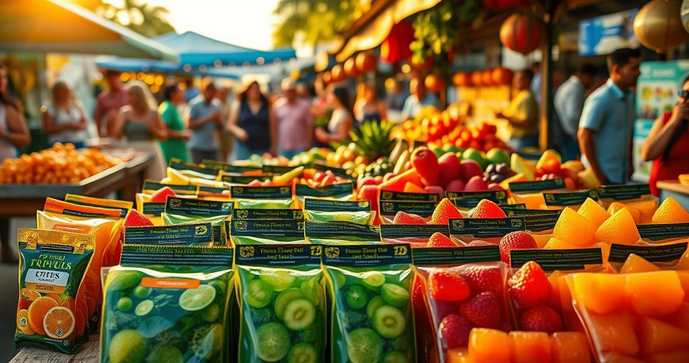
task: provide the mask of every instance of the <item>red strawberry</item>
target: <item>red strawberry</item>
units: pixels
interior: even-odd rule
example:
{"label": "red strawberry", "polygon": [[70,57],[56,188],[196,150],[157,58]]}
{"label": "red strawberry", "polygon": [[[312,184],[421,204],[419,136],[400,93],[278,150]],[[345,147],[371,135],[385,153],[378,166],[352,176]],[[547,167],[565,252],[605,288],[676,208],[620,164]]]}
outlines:
{"label": "red strawberry", "polygon": [[434,302],[434,308],[433,310],[437,319],[438,320],[442,320],[447,316],[451,314],[456,314],[458,311],[458,302],[448,302],[436,300]]}
{"label": "red strawberry", "polygon": [[492,201],[486,199],[482,199],[476,206],[472,215],[473,218],[484,218],[491,219],[506,218],[506,214],[497,204]]}
{"label": "red strawberry", "polygon": [[137,210],[133,209],[127,213],[124,223],[124,227],[144,227],[153,226],[153,223],[144,215],[140,213]]}
{"label": "red strawberry", "polygon": [[503,278],[501,270],[497,267],[477,266],[470,266],[463,271],[462,275],[467,282],[470,288],[474,292],[491,292],[497,297],[503,296]]}
{"label": "red strawberry", "polygon": [[487,191],[488,189],[487,183],[483,180],[482,176],[476,176],[472,177],[468,182],[467,181],[465,187],[465,191],[470,192],[474,192]]}
{"label": "red strawberry", "polygon": [[517,232],[512,232],[504,236],[500,241],[500,252],[502,261],[509,264],[511,260],[510,257],[510,253],[512,250],[525,249],[534,249],[538,248],[537,244],[534,238],[528,233],[524,231],[515,231]]}
{"label": "red strawberry", "polygon": [[460,160],[455,153],[449,152],[440,157],[438,160],[439,170],[439,174],[438,181],[439,185],[443,187],[447,187],[451,181],[456,180],[461,178]]}
{"label": "red strawberry", "polygon": [[436,231],[429,239],[427,243],[426,247],[458,247],[458,245],[449,238],[442,233]]}
{"label": "red strawberry", "polygon": [[370,202],[370,206],[372,210],[378,210],[378,193],[379,195],[378,187],[373,185],[365,185],[359,189],[358,200],[368,201]]}
{"label": "red strawberry", "polygon": [[494,244],[484,240],[473,240],[466,246],[470,247],[489,246],[494,246]]}
{"label": "red strawberry", "polygon": [[526,331],[535,331],[544,332],[551,334],[563,330],[563,324],[561,316],[551,308],[546,306],[540,305],[527,310],[522,313],[520,319],[520,329]]}
{"label": "red strawberry", "polygon": [[464,183],[461,179],[457,179],[452,181],[447,185],[446,190],[448,192],[460,192],[464,191],[465,187]]}
{"label": "red strawberry", "polygon": [[527,308],[535,306],[539,304],[547,302],[550,296],[552,287],[540,265],[533,261],[529,261],[520,268],[508,281],[508,292],[516,304],[522,308]]}
{"label": "red strawberry", "polygon": [[466,319],[457,314],[450,314],[442,320],[439,326],[439,334],[446,348],[451,349],[463,347],[467,346],[470,332],[473,327]]}
{"label": "red strawberry", "polygon": [[426,224],[425,220],[421,217],[415,214],[410,214],[402,211],[398,211],[394,217],[393,224],[413,224],[417,225],[422,224],[420,225]]}
{"label": "red strawberry", "polygon": [[449,199],[445,198],[436,206],[431,219],[430,224],[449,224],[449,219],[462,219],[463,217],[459,211]]}
{"label": "red strawberry", "polygon": [[413,151],[411,158],[411,164],[416,170],[421,179],[422,183],[426,186],[434,185],[438,185],[439,168],[437,156],[427,147],[419,147]]}
{"label": "red strawberry", "polygon": [[428,279],[429,291],[433,299],[443,301],[460,301],[466,299],[471,293],[469,286],[460,273],[449,270],[439,269],[431,273]]}
{"label": "red strawberry", "polygon": [[500,303],[497,297],[492,292],[482,292],[461,303],[459,311],[461,315],[474,325],[479,327],[492,328],[498,325],[501,321]]}
{"label": "red strawberry", "polygon": [[160,189],[154,193],[151,197],[149,201],[155,203],[164,203],[167,201],[167,197],[169,196],[174,197],[176,196],[175,192],[169,187],[165,187]]}

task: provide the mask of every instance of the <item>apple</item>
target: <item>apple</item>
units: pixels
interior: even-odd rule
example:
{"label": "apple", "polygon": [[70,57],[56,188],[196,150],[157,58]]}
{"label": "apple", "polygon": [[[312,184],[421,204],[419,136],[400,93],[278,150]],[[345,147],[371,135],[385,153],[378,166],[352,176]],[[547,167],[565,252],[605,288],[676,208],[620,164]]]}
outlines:
{"label": "apple", "polygon": [[448,192],[460,192],[464,191],[465,188],[465,184],[461,179],[457,179],[452,181],[447,185],[446,190]]}
{"label": "apple", "polygon": [[439,169],[439,173],[438,182],[440,186],[446,187],[452,181],[461,178],[461,163],[459,159],[455,153],[449,152],[441,156],[438,160]]}
{"label": "apple", "polygon": [[483,170],[479,164],[479,163],[473,160],[462,160],[460,163],[460,172],[462,181],[466,183],[474,176],[483,176]]}

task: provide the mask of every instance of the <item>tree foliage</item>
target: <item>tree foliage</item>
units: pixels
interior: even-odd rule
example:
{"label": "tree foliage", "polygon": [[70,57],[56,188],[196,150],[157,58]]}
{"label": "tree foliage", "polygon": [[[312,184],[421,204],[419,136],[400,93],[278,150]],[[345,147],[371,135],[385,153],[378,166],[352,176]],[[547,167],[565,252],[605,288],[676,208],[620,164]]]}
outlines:
{"label": "tree foliage", "polygon": [[122,6],[116,6],[101,0],[75,0],[76,3],[86,8],[99,14],[107,19],[118,23],[134,31],[147,37],[153,37],[175,31],[174,27],[168,22],[167,17],[169,12],[166,7],[158,6],[152,6],[148,4],[143,0],[122,0]]}
{"label": "tree foliage", "polygon": [[291,46],[296,37],[301,37],[306,43],[315,45],[320,42],[334,40],[337,34],[353,21],[357,17],[361,15],[362,8],[360,0],[278,0],[274,13],[279,19],[272,34],[275,46]]}

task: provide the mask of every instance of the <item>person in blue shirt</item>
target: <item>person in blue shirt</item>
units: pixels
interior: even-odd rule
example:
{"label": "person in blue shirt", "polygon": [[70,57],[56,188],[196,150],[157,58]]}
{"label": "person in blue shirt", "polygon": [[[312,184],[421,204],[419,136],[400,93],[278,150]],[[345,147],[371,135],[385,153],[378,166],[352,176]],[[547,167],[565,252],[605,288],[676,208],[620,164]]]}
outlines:
{"label": "person in blue shirt", "polygon": [[636,117],[634,105],[635,101],[634,92],[630,89],[635,86],[640,73],[640,53],[638,49],[623,48],[617,50],[608,56],[607,60],[610,76],[606,83],[591,94],[584,104],[581,118],[579,122],[578,139],[584,158],[602,184],[619,184],[626,183],[630,178],[633,171],[631,154],[633,124]]}
{"label": "person in blue shirt", "polygon": [[587,90],[593,85],[596,69],[592,64],[582,64],[574,74],[556,90],[554,100],[554,109],[562,130],[562,137],[561,152],[563,161],[578,159],[580,154],[577,137],[577,132]]}
{"label": "person in blue shirt", "polygon": [[542,84],[542,76],[540,70],[540,62],[534,62],[532,65],[533,78],[531,79],[530,88],[534,95],[537,104],[540,105],[541,98]]}

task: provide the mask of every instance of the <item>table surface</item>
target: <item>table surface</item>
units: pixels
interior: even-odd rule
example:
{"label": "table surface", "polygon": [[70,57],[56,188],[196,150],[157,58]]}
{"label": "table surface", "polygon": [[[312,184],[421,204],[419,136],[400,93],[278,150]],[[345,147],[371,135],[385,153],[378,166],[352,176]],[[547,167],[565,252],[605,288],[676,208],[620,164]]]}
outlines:
{"label": "table surface", "polygon": [[684,194],[689,196],[689,185],[686,185],[682,184],[677,180],[670,180],[666,181],[658,181],[656,185],[660,189],[664,189],[666,190]]}
{"label": "table surface", "polygon": [[34,347],[27,347],[21,350],[9,363],[32,363],[36,362],[57,363],[91,363],[99,361],[99,336],[95,335],[90,337],[89,341],[81,347],[77,353],[73,355],[70,355],[50,350]]}

